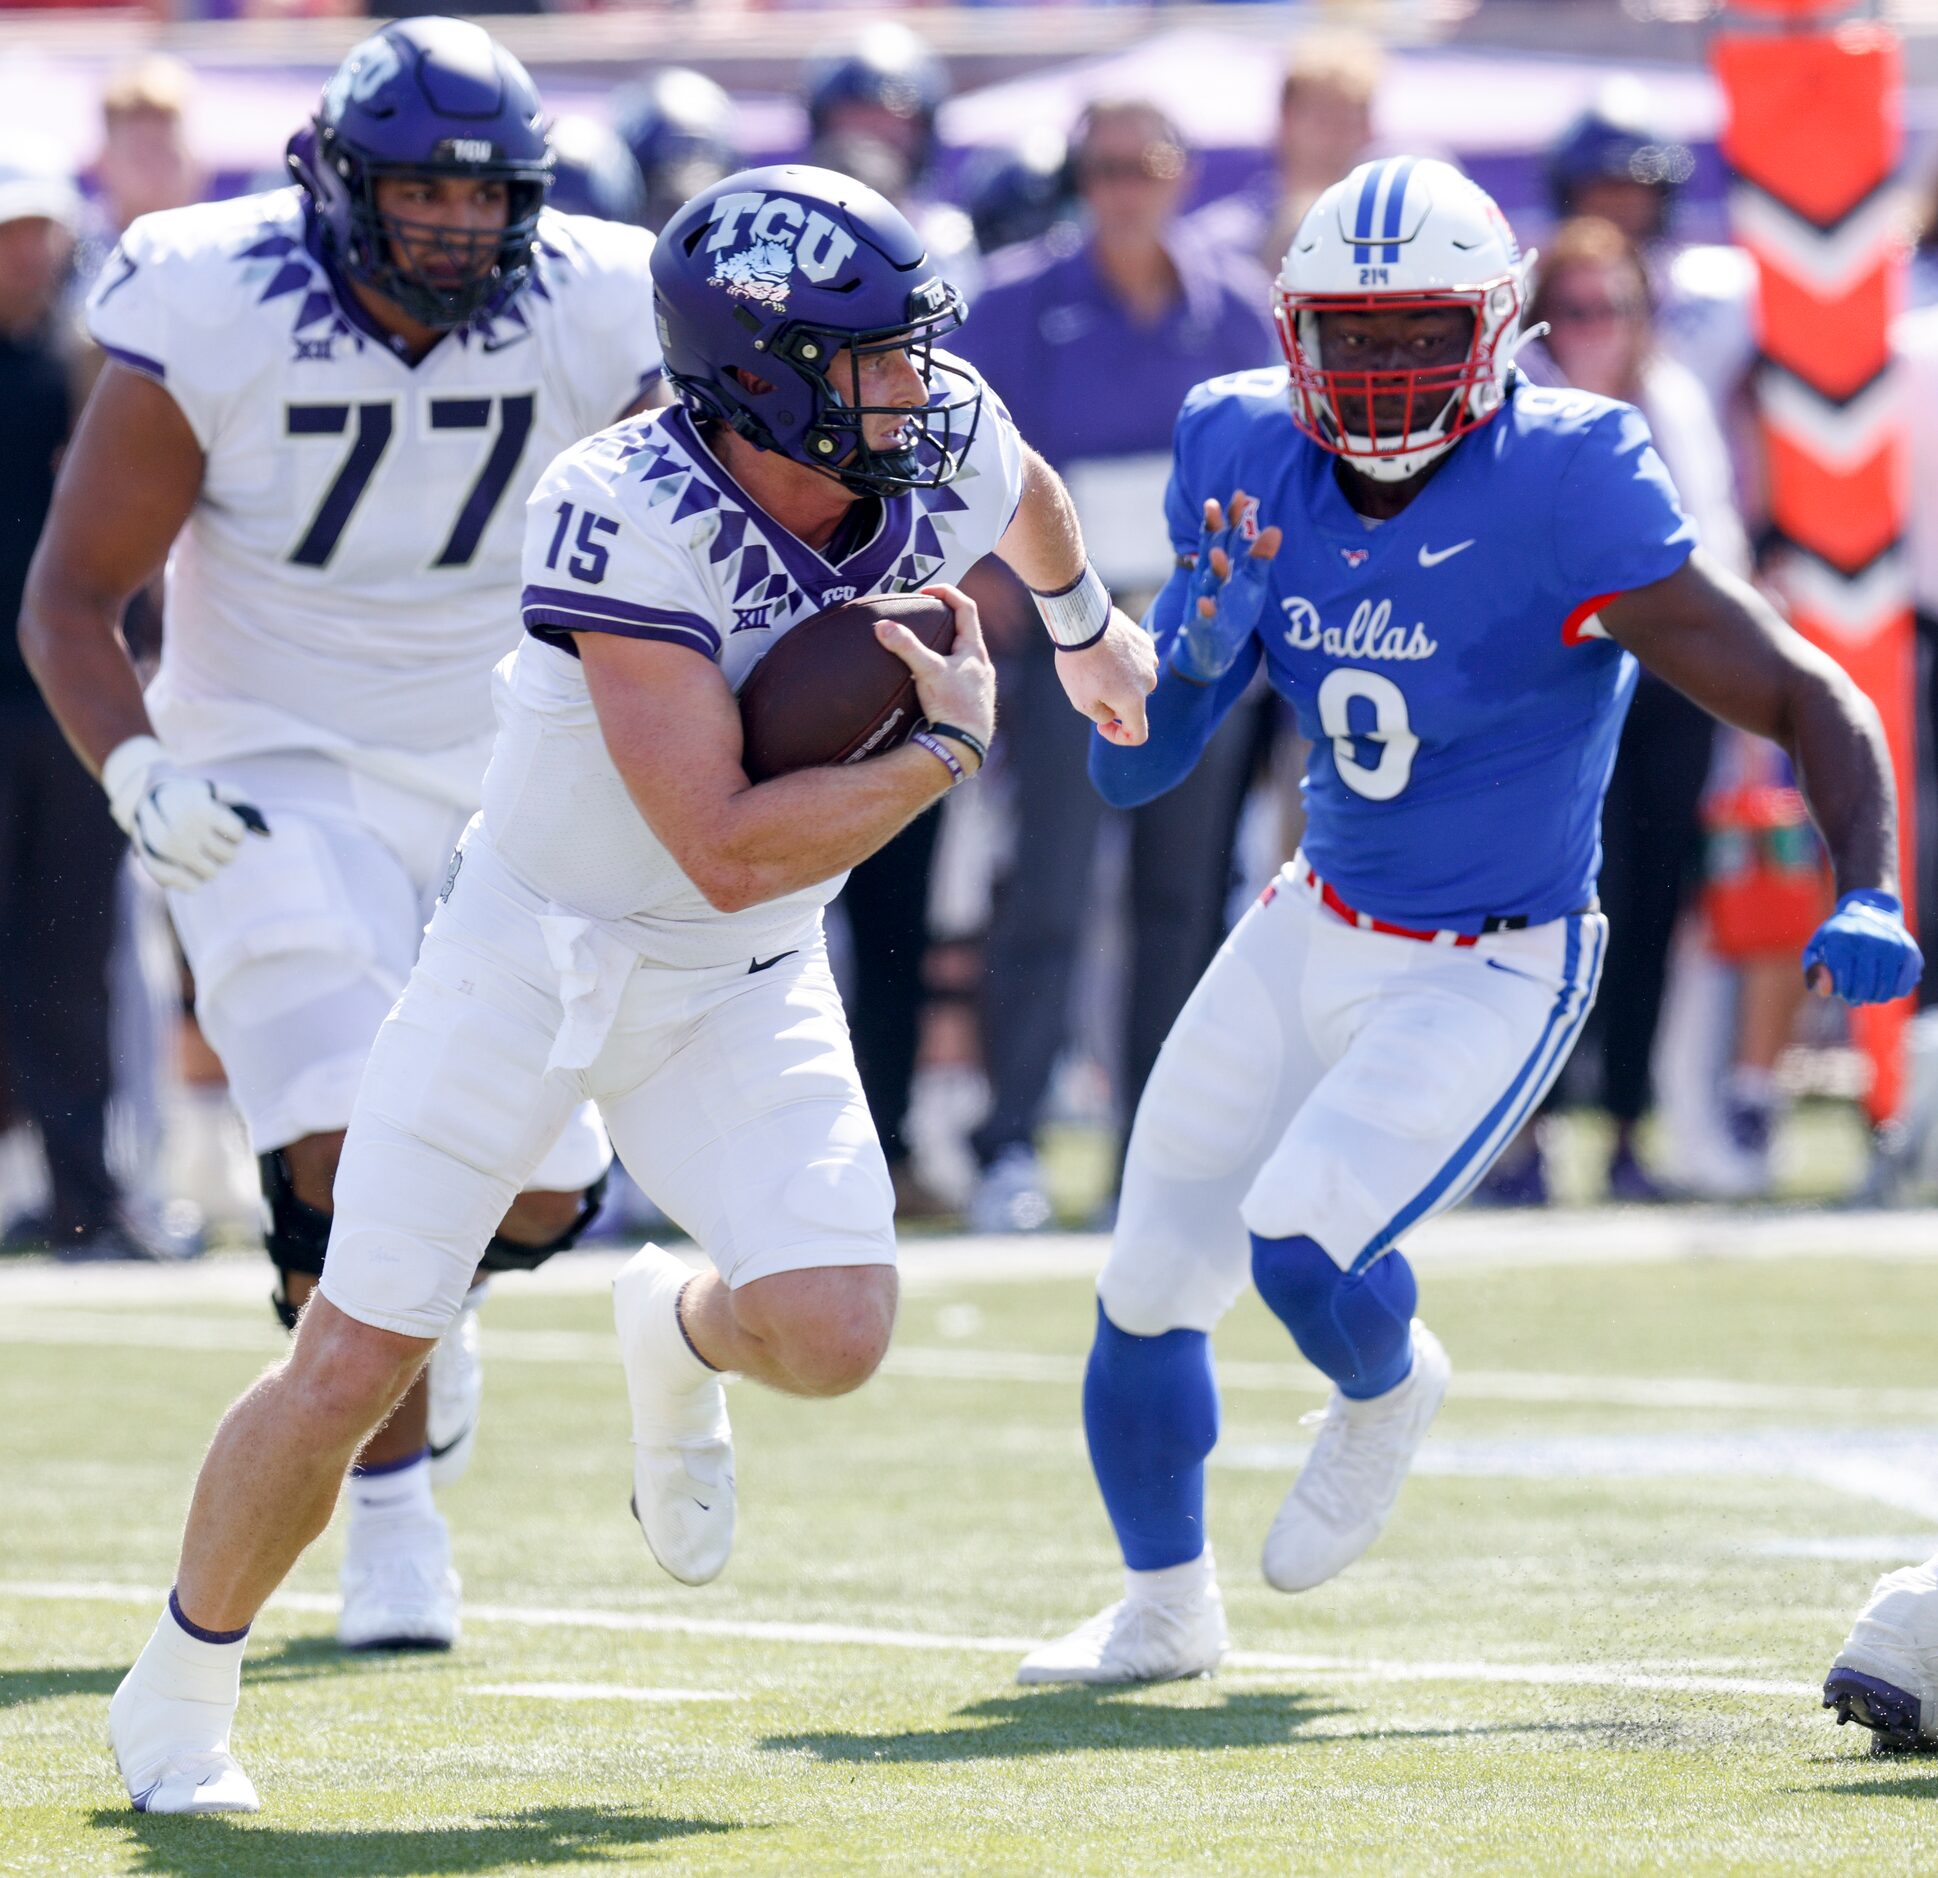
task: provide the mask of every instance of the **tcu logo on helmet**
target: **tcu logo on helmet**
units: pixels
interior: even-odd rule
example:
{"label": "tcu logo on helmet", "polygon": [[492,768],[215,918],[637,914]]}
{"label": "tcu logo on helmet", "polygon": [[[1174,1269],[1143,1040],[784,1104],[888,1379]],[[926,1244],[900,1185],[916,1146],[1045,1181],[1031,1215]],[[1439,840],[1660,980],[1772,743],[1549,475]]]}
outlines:
{"label": "tcu logo on helmet", "polygon": [[[793,275],[797,272],[816,285],[830,280],[857,251],[856,239],[819,210],[807,210],[793,198],[739,191],[719,198],[706,248],[718,257],[708,283],[739,297],[753,300],[778,311],[786,307]],[[726,253],[744,240],[747,245]]]}
{"label": "tcu logo on helmet", "polygon": [[339,68],[327,85],[324,101],[327,113],[334,118],[348,102],[365,102],[402,70],[400,57],[388,38],[378,35],[365,42],[364,56]]}

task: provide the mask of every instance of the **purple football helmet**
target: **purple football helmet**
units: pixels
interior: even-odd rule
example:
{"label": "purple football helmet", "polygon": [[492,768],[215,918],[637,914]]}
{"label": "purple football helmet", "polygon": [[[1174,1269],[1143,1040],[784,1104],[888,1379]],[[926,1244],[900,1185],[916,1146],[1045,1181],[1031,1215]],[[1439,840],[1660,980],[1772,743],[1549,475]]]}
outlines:
{"label": "purple football helmet", "polygon": [[[291,139],[289,166],[310,196],[335,262],[353,279],[374,288],[420,323],[442,331],[463,325],[488,304],[510,297],[530,278],[538,217],[550,179],[551,162],[537,89],[521,64],[475,25],[449,18],[423,17],[391,23],[353,48],[325,86],[309,138]],[[475,178],[505,182],[509,194],[508,217],[502,229],[463,231],[378,213],[377,184],[386,177]],[[430,249],[436,263],[430,270],[410,258],[410,248]]]}
{"label": "purple football helmet", "polygon": [[[981,409],[981,383],[967,368],[933,348],[965,318],[962,296],[940,276],[908,220],[880,194],[837,172],[796,164],[737,172],[690,200],[666,226],[652,256],[655,304],[669,379],[691,411],[727,425],[751,442],[833,476],[856,493],[883,495],[946,484],[956,476],[974,436]],[[927,407],[909,410],[861,403],[861,360],[884,351],[905,351],[930,390]],[[886,416],[902,420],[893,448],[870,447],[863,420]],[[770,388],[753,391],[737,375],[742,371]]]}

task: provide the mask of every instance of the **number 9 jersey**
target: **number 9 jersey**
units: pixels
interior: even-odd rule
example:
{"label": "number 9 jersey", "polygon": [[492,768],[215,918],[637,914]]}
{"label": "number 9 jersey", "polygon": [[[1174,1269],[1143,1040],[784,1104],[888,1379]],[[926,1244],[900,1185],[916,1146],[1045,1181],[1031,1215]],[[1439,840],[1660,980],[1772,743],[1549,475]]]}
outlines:
{"label": "number 9 jersey", "polygon": [[[1302,850],[1310,865],[1352,908],[1410,928],[1478,933],[1490,917],[1538,926],[1589,903],[1599,867],[1599,815],[1638,667],[1599,627],[1595,609],[1618,595],[1668,578],[1691,553],[1696,538],[1639,411],[1603,397],[1514,383],[1499,414],[1456,444],[1403,512],[1375,525],[1347,503],[1331,456],[1294,428],[1283,367],[1215,379],[1191,392],[1178,418],[1166,521],[1181,565],[1196,554],[1205,500],[1244,491],[1258,501],[1257,524],[1285,531],[1254,638],[1219,684],[1218,707],[1229,708],[1261,662],[1314,746],[1304,787],[1308,819]],[[1153,613],[1164,657],[1179,626],[1187,581],[1175,575]]]}
{"label": "number 9 jersey", "polygon": [[532,279],[412,363],[373,322],[329,264],[302,194],[295,188],[142,217],[129,229],[89,297],[88,326],[109,357],[160,382],[181,410],[206,458],[200,496],[169,561],[163,659],[147,705],[174,760],[202,764],[272,750],[328,751],[355,765],[362,750],[390,775],[472,807],[492,732],[491,667],[519,638],[516,598],[525,498],[550,459],[628,409],[659,373],[646,230],[546,210],[540,218]]}

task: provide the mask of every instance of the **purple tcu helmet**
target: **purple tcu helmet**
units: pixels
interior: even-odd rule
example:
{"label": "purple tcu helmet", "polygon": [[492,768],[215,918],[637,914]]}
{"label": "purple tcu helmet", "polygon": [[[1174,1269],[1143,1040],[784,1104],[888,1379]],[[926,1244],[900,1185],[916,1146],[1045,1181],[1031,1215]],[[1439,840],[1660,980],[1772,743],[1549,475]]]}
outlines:
{"label": "purple tcu helmet", "polygon": [[[537,89],[521,64],[475,25],[449,18],[425,17],[394,22],[356,45],[326,85],[309,135],[291,139],[289,165],[311,198],[334,259],[348,275],[382,293],[413,319],[439,330],[461,326],[491,302],[516,292],[530,276],[537,220],[548,188],[551,162]],[[510,200],[503,229],[459,231],[378,211],[377,184],[387,177],[475,178],[505,182]],[[429,250],[430,264],[411,256]]]}
{"label": "purple tcu helmet", "polygon": [[[980,381],[933,346],[964,320],[962,296],[939,275],[909,221],[881,195],[838,172],[788,164],[739,172],[696,196],[665,226],[652,258],[656,308],[669,379],[691,411],[724,423],[758,446],[827,472],[856,492],[882,495],[945,484],[956,476],[975,433],[981,405]],[[861,362],[867,354],[905,350],[930,390],[926,408],[904,410],[861,403]],[[884,415],[904,419],[893,448],[871,448],[863,420]],[[770,389],[751,390],[735,373],[745,372]]]}

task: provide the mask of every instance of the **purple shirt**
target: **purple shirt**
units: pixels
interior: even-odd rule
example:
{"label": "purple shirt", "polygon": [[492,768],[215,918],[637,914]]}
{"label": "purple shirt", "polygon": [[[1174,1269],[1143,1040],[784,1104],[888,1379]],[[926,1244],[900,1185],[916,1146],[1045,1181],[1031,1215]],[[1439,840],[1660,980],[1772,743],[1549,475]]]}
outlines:
{"label": "purple shirt", "polygon": [[1269,282],[1245,256],[1205,244],[1179,225],[1167,240],[1181,282],[1181,295],[1154,324],[1138,324],[1097,272],[1088,245],[1061,252],[1052,239],[996,254],[954,347],[978,367],[1008,405],[1023,437],[1058,468],[1079,460],[1169,451],[1178,410],[1191,387],[1218,375],[1275,363],[1280,355],[1270,319]]}

